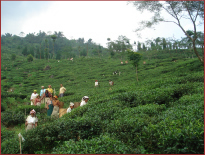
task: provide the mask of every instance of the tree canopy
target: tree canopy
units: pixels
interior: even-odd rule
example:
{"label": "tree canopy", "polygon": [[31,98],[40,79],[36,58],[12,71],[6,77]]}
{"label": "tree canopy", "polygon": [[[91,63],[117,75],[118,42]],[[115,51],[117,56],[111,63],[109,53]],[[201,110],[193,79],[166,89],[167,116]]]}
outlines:
{"label": "tree canopy", "polygon": [[[197,34],[197,22],[198,22],[203,25],[204,21],[204,2],[202,1],[136,1],[132,2],[129,3],[132,3],[136,8],[136,9],[142,12],[146,10],[153,13],[154,14],[151,20],[147,21],[141,21],[141,27],[140,27],[135,31],[138,32],[146,28],[151,28],[155,25],[161,22],[171,22],[175,24],[180,27],[180,28],[188,38],[192,41],[193,47],[193,49],[198,58],[200,62],[204,63],[202,56],[200,56],[196,48],[196,41],[198,37]],[[192,22],[193,30],[194,35],[191,35],[186,31],[184,26],[182,24],[182,20],[184,19],[189,20]],[[172,17],[171,21],[166,15],[166,19],[163,12],[162,14],[162,11],[164,11]]]}

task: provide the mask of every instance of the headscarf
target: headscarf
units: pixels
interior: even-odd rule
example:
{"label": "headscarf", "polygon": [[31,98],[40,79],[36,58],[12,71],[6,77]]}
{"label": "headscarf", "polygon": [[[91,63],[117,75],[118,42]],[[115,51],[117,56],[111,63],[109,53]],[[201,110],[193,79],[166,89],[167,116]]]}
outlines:
{"label": "headscarf", "polygon": [[85,101],[85,99],[89,99],[89,97],[88,96],[84,96],[82,99],[82,101]]}
{"label": "headscarf", "polygon": [[30,114],[33,114],[31,113],[36,114],[36,111],[34,109],[30,111]]}
{"label": "headscarf", "polygon": [[37,92],[37,90],[34,90],[34,92]]}
{"label": "headscarf", "polygon": [[57,99],[58,97],[55,95],[56,96],[52,96]]}
{"label": "headscarf", "polygon": [[70,102],[70,106],[74,106],[74,103]]}

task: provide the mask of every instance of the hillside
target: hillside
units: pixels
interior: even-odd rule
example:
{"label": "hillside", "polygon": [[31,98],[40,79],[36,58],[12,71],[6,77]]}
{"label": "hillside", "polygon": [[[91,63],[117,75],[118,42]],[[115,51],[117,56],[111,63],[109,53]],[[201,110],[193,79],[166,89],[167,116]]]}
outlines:
{"label": "hillside", "polygon": [[[59,61],[55,60],[34,59],[34,62],[27,62],[26,58],[18,55],[15,61],[11,61],[9,56],[3,52],[1,59],[1,121],[2,125],[1,130],[1,149],[2,153],[19,153],[19,147],[17,135],[20,132],[27,141],[22,143],[22,153],[51,154],[103,154],[107,153],[112,154],[176,154],[183,153],[188,154],[197,153],[204,154],[204,68],[196,58],[190,59],[176,59],[171,58],[163,59],[147,59],[143,57],[138,68],[138,74],[139,82],[136,81],[136,76],[134,67],[130,63],[121,65],[119,59],[106,58],[94,58],[88,57],[74,58],[74,62],[64,59]],[[51,84],[53,89],[55,88],[57,95],[61,82],[67,90],[64,97],[59,100],[64,102],[64,108],[67,108],[70,102],[79,102],[84,95],[89,96],[90,100],[86,106],[76,108],[70,113],[57,120],[52,120],[46,116],[46,112],[42,107],[34,107],[37,113],[39,120],[39,124],[37,128],[26,133],[24,124],[25,114],[25,108],[27,114],[34,106],[28,105],[30,96],[34,89],[38,90],[38,94],[42,85],[46,87]],[[113,80],[115,84],[111,89],[108,84],[108,80]],[[95,80],[99,80],[100,85],[99,89],[94,87]],[[113,75],[113,71],[120,71],[121,75]],[[44,69],[49,66],[49,70]],[[6,147],[11,146],[9,150]]]}

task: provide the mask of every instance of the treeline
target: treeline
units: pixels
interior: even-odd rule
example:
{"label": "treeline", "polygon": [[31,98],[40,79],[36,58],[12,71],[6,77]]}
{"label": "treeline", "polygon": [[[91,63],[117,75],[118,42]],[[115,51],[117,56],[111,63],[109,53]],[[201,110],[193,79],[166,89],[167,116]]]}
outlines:
{"label": "treeline", "polygon": [[[141,41],[131,43],[129,38],[125,37],[127,36],[120,35],[117,40],[112,40],[111,38],[107,38],[107,48],[93,42],[91,38],[85,42],[85,38],[71,39],[67,39],[63,34],[63,32],[56,32],[56,31],[52,34],[50,31],[46,33],[41,31],[40,30],[38,34],[30,33],[26,35],[22,32],[18,36],[7,33],[1,36],[1,52],[3,53],[18,54],[24,56],[28,56],[31,61],[33,56],[38,59],[58,59],[56,60],[64,59],[68,59],[72,58],[85,56],[94,57],[102,57],[106,58],[110,57],[122,60],[127,59],[125,54],[128,49],[142,53],[145,58],[150,59],[154,58],[158,59],[170,57],[183,58],[192,58],[196,57],[196,56],[193,50],[193,45],[191,40],[187,37],[181,38],[181,40],[178,40],[170,38],[163,38],[157,37],[156,39],[148,40],[144,42],[139,42]],[[197,37],[196,44],[197,50],[200,56],[204,57],[204,32],[197,32]],[[189,30],[185,32],[187,32],[190,36],[194,35],[193,31]],[[13,54],[12,59],[15,57]]]}
{"label": "treeline", "polygon": [[23,32],[21,32],[19,36],[10,34],[11,33],[5,33],[7,34],[1,36],[2,53],[13,53],[26,56],[31,54],[34,57],[40,59],[64,59],[77,57],[86,56],[97,56],[101,57],[106,55],[107,54],[107,50],[102,46],[98,44],[97,44],[90,39],[86,41],[82,38],[76,39],[78,40],[72,39],[70,40],[65,37],[64,36],[62,32],[56,32],[55,30],[54,34],[49,33],[45,34],[47,33],[40,31],[36,34],[34,33],[30,33],[25,36]]}

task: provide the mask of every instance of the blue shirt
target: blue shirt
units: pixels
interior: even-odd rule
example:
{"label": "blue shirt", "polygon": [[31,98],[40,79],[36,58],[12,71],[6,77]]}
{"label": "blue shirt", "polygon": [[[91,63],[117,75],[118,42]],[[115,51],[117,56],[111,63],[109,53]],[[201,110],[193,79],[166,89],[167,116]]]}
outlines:
{"label": "blue shirt", "polygon": [[41,89],[40,94],[41,97],[45,92],[46,89]]}

